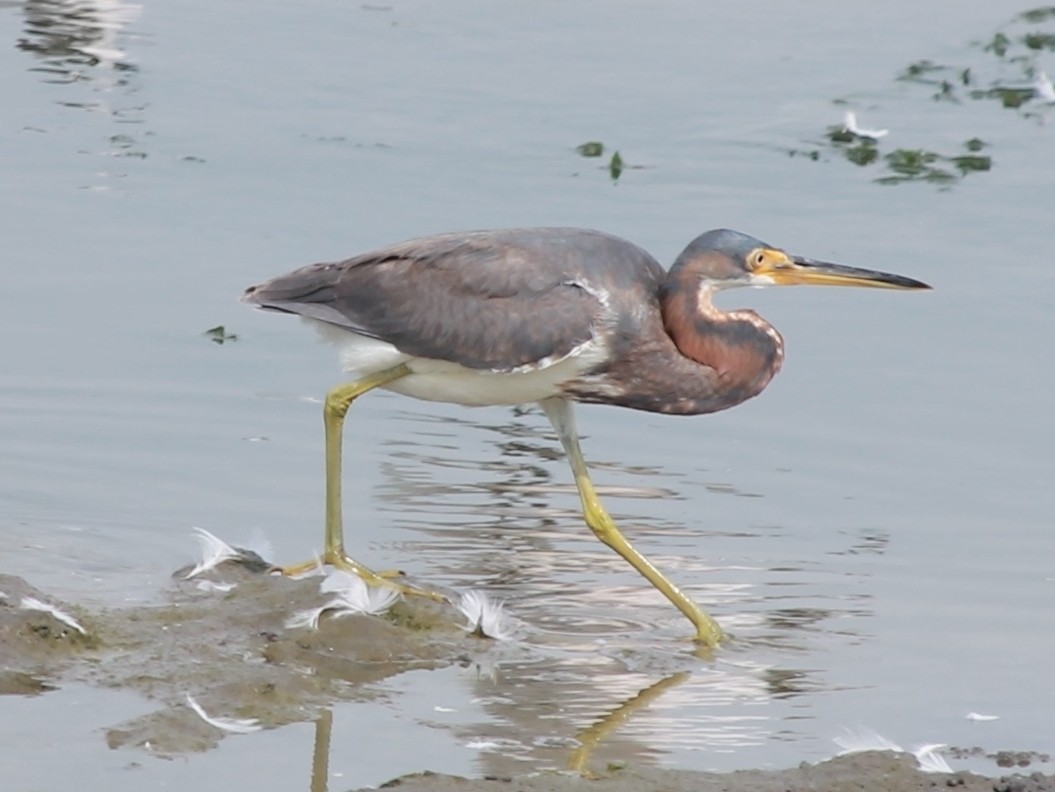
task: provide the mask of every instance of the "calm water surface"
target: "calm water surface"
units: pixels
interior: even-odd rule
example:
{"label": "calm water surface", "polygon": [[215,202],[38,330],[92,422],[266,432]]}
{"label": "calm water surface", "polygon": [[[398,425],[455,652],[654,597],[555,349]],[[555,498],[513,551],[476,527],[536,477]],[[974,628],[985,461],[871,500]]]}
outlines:
{"label": "calm water surface", "polygon": [[[1008,2],[856,5],[828,1],[750,4],[722,9],[681,2],[392,3],[65,3],[54,0],[0,8],[3,348],[0,388],[0,550],[4,569],[69,600],[104,606],[155,601],[195,550],[189,528],[200,525],[235,542],[262,532],[287,562],[308,555],[320,539],[322,481],[319,397],[340,378],[332,354],[294,320],[254,313],[235,302],[244,286],[310,261],[335,259],[408,237],[449,229],[545,224],[584,225],[621,233],[669,261],[701,230],[734,226],[801,254],[908,274],[935,284],[933,294],[788,289],[723,295],[723,305],[756,307],[781,329],[789,347],[784,371],[760,398],[719,416],[683,420],[597,407],[578,412],[597,485],[630,537],[738,637],[710,663],[693,657],[682,618],[580,524],[571,476],[542,415],[495,408],[472,411],[378,393],[354,406],[347,427],[346,522],[357,556],[447,586],[476,586],[507,599],[529,652],[494,668],[415,672],[383,683],[377,702],[334,707],[331,788],[351,788],[424,768],[475,775],[563,766],[585,732],[643,690],[651,701],[601,744],[592,762],[620,758],[684,768],[782,767],[830,756],[843,729],[864,726],[896,741],[1052,751],[1055,572],[1051,322],[1055,276],[1050,260],[1053,125],[992,101],[934,102],[931,88],[893,79],[921,58],[972,69],[979,79],[1013,79],[980,45],[1025,7]],[[105,748],[104,728],[163,705],[124,693],[72,686],[36,699],[0,699],[0,771],[10,789],[64,790],[92,775],[111,788],[305,788],[315,730],[310,723],[223,741],[216,750],[175,762]],[[826,146],[824,133],[850,107],[865,125],[890,127],[889,146],[955,152],[971,137],[987,141],[994,167],[956,183],[885,186]],[[593,139],[619,150],[628,167],[617,181],[573,147]],[[221,323],[240,338],[221,347],[201,335]],[[1001,716],[987,723],[967,720],[970,711]],[[819,150],[818,162],[788,150]],[[1055,73],[1052,52],[1036,62]]]}

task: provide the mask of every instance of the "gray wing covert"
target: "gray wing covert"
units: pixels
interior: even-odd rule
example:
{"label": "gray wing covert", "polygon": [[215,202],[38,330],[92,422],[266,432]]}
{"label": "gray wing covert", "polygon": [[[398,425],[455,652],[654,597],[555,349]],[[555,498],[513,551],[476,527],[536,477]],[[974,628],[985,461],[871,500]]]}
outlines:
{"label": "gray wing covert", "polygon": [[414,356],[452,361],[474,369],[508,370],[546,359],[558,359],[590,339],[604,308],[597,295],[583,286],[584,268],[596,265],[589,246],[597,237],[610,243],[612,238],[569,229],[534,230],[442,235],[415,240],[342,262],[305,267],[248,290],[243,299],[264,307],[314,318],[393,344],[401,351]]}

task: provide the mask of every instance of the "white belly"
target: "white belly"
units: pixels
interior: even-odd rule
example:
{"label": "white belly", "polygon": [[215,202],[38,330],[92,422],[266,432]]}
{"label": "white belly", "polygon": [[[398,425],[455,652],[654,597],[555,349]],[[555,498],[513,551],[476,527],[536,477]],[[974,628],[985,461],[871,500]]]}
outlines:
{"label": "white belly", "polygon": [[527,366],[508,372],[468,368],[452,362],[415,357],[402,353],[390,344],[310,319],[304,319],[316,329],[324,340],[336,346],[344,370],[357,379],[405,364],[412,370],[410,374],[383,386],[387,390],[424,400],[462,404],[467,406],[512,405],[534,402],[560,394],[560,385],[585,373],[604,359],[604,351],[598,343],[590,342],[579,347],[566,357],[553,361],[546,361],[537,367]]}

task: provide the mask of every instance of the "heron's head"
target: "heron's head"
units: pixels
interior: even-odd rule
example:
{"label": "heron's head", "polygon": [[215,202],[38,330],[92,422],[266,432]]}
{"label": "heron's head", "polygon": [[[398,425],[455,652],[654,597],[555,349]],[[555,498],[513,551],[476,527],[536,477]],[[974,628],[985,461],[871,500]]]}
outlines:
{"label": "heron's head", "polygon": [[916,280],[895,274],[852,267],[791,255],[748,235],[728,229],[719,229],[706,232],[691,242],[671,267],[671,278],[678,280],[689,274],[698,281],[700,287],[715,290],[737,286],[798,285],[804,284],[902,289],[930,289],[928,285]]}

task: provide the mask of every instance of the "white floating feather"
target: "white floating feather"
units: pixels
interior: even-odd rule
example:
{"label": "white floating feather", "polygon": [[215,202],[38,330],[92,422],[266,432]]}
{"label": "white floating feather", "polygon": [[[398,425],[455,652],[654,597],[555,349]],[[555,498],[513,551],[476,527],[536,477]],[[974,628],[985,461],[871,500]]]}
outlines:
{"label": "white floating feather", "polygon": [[83,635],[87,635],[86,630],[69,614],[55,606],[31,597],[26,597],[21,600],[20,605],[23,609],[41,611],[49,614],[59,621],[74,629]]}
{"label": "white floating feather", "polygon": [[202,558],[184,578],[189,579],[214,568],[225,561],[237,559],[241,556],[240,552],[210,532],[199,527],[192,528],[199,542]]}
{"label": "white floating feather", "polygon": [[504,610],[504,602],[500,600],[493,600],[483,592],[475,590],[468,590],[461,595],[458,601],[457,608],[468,620],[465,630],[480,637],[486,637],[498,640],[508,640],[513,637],[513,633],[507,622]]}
{"label": "white floating feather", "polygon": [[952,773],[953,771],[945,759],[938,751],[947,746],[944,744],[926,744],[917,748],[913,753],[919,764],[920,768],[923,772],[938,773]]}
{"label": "white floating feather", "polygon": [[379,615],[385,612],[400,598],[400,594],[396,589],[385,586],[370,587],[358,575],[342,570],[330,570],[320,586],[321,591],[335,593],[335,597],[330,601],[329,607],[343,609],[353,613],[364,613],[372,615]]}
{"label": "white floating feather", "polygon": [[371,615],[380,615],[389,609],[400,597],[399,592],[393,588],[368,586],[358,575],[342,570],[330,570],[320,585],[320,591],[335,594],[329,601],[320,607],[300,611],[292,615],[286,622],[286,628],[310,627],[317,630],[322,614],[327,613],[336,618],[359,613]]}
{"label": "white floating feather", "polygon": [[303,627],[307,627],[311,629],[318,629],[320,617],[328,609],[328,605],[320,607],[298,611],[289,617],[285,622],[286,629],[295,629]]}
{"label": "white floating feather", "polygon": [[257,719],[215,717],[208,715],[205,711],[190,694],[186,694],[185,698],[188,705],[203,721],[216,728],[226,732],[244,734],[260,731],[262,727]]}
{"label": "white floating feather", "polygon": [[843,736],[833,738],[834,742],[842,749],[841,755],[867,751],[883,751],[904,752],[903,748],[883,737],[874,731],[865,727],[858,727],[855,731],[845,727]]}
{"label": "white floating feather", "polygon": [[[896,753],[905,753],[902,747],[885,738],[874,731],[865,727],[859,727],[854,730],[844,728],[844,735],[832,739],[842,749],[840,755],[869,751],[888,751]],[[925,744],[911,752],[919,764],[920,769],[925,772],[952,773],[952,769],[938,751],[946,746],[942,744]]]}
{"label": "white floating feather", "polygon": [[844,123],[844,130],[859,137],[867,138],[877,140],[887,135],[890,131],[886,129],[867,129],[858,126],[856,115],[853,111],[849,111],[845,114]]}
{"label": "white floating feather", "polygon": [[189,579],[215,568],[227,561],[239,561],[251,566],[262,565],[266,568],[270,564],[267,560],[271,555],[271,544],[261,532],[255,531],[249,542],[244,548],[232,546],[205,529],[193,527],[201,549],[201,559],[183,578]]}
{"label": "white floating feather", "polygon": [[1055,86],[1052,81],[1044,71],[1039,71],[1034,79],[1033,86],[1035,100],[1045,103],[1055,103]]}

